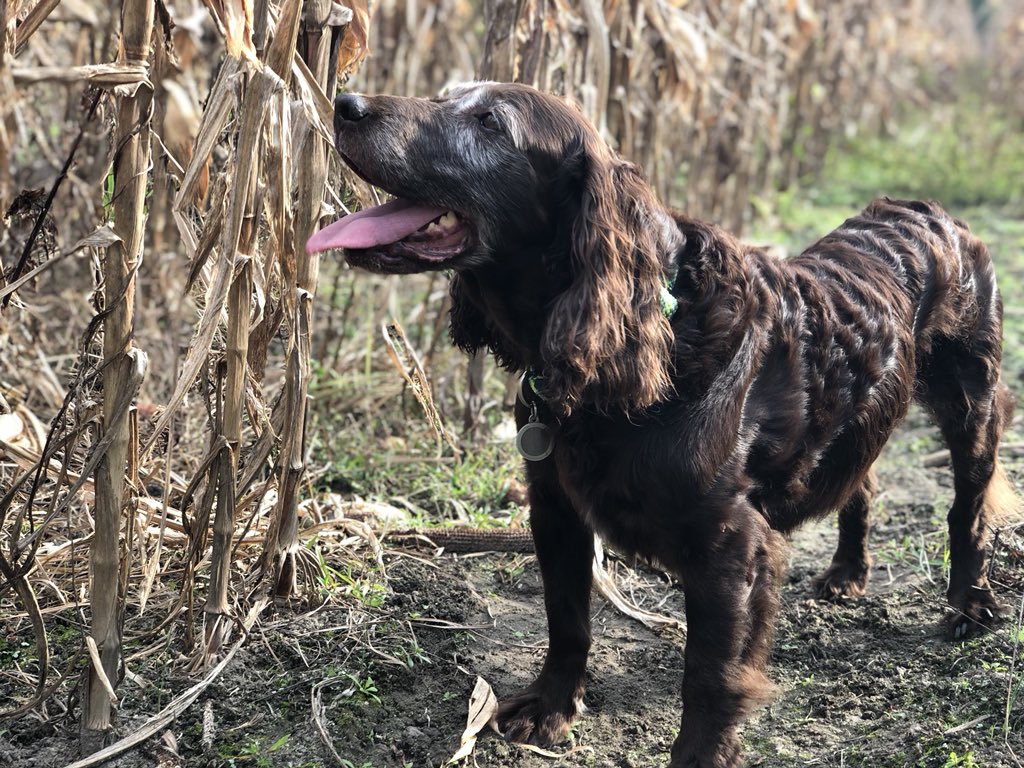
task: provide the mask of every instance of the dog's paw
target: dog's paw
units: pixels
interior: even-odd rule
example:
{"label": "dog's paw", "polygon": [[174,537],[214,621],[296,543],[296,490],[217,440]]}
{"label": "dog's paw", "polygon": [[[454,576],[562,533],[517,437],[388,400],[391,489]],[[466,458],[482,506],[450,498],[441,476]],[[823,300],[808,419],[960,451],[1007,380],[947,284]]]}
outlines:
{"label": "dog's paw", "polygon": [[869,572],[867,563],[854,564],[833,562],[827,570],[812,581],[816,597],[820,599],[834,600],[844,598],[859,598],[865,595],[869,576]]}
{"label": "dog's paw", "polygon": [[974,588],[962,599],[951,600],[951,608],[944,621],[947,638],[956,641],[964,640],[990,630],[998,621],[1003,614],[1003,609],[989,588]]}
{"label": "dog's paw", "polygon": [[699,739],[693,742],[688,742],[682,732],[673,746],[668,768],[743,768],[744,762],[741,745],[734,728],[731,728],[716,741],[710,743]]}
{"label": "dog's paw", "polygon": [[506,740],[548,748],[555,746],[567,738],[572,724],[582,707],[581,694],[566,696],[557,696],[546,693],[540,688],[532,686],[522,692],[500,702],[496,718],[499,730]]}

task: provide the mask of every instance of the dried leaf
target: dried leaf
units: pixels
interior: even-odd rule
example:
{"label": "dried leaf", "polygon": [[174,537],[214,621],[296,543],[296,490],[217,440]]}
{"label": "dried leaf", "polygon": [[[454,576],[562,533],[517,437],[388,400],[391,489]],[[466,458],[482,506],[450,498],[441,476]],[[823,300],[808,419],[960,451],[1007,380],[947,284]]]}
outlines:
{"label": "dried leaf", "polygon": [[0,448],[5,443],[14,443],[22,438],[25,433],[25,425],[21,417],[14,413],[8,414],[0,414]]}
{"label": "dried leaf", "polygon": [[110,705],[116,707],[118,703],[118,698],[104,669],[97,644],[94,638],[90,635],[86,635],[85,640],[88,652],[96,678],[101,685],[108,698]]}
{"label": "dried leaf", "polygon": [[461,454],[455,439],[445,427],[441,416],[433,400],[428,378],[422,365],[415,353],[409,345],[401,325],[395,321],[384,325],[382,331],[388,346],[388,352],[394,365],[406,381],[413,394],[421,405],[435,434],[446,442],[456,455]]}
{"label": "dried leaf", "polygon": [[[194,102],[188,91],[173,79],[165,79],[162,84],[167,96],[165,100],[165,110],[162,128],[162,136],[165,146],[173,161],[180,166],[183,172],[190,162],[193,154],[193,145],[199,130],[201,118],[201,110]],[[201,160],[200,171],[190,202],[200,206],[205,201],[209,185],[209,159]]]}
{"label": "dried leaf", "polygon": [[787,0],[787,11],[795,15],[799,30],[802,35],[809,35],[815,31],[819,25],[818,17],[812,5],[806,0]]}
{"label": "dried leaf", "polygon": [[515,746],[523,750],[537,754],[543,757],[560,760],[577,753],[584,752],[591,752],[592,748],[588,746],[578,745],[570,749],[563,752],[559,752],[548,750],[532,744],[524,743],[516,743]]}
{"label": "dried leaf", "polygon": [[98,228],[84,238],[79,241],[70,249],[53,258],[42,263],[13,282],[0,289],[0,300],[17,290],[23,285],[60,261],[77,253],[85,248],[105,248],[122,241],[109,226],[104,225]]}
{"label": "dried leaf", "polygon": [[347,0],[342,3],[336,3],[348,8],[352,11],[352,18],[346,27],[340,47],[338,59],[338,75],[341,79],[347,74],[355,69],[369,53],[368,36],[370,13],[368,6],[368,0]]}
{"label": "dried leaf", "polygon": [[252,0],[203,0],[209,10],[225,40],[227,51],[234,58],[244,58],[254,63],[259,63],[252,38],[253,20],[254,16]]}
{"label": "dried leaf", "polygon": [[220,140],[220,136],[230,118],[236,114],[241,96],[241,85],[245,78],[246,70],[236,59],[227,59],[221,69],[216,81],[207,100],[194,144],[193,154],[185,170],[185,175],[175,200],[174,210],[180,212],[185,210],[196,197],[203,175],[215,146]]}
{"label": "dried leaf", "polygon": [[460,747],[452,757],[446,762],[446,766],[455,764],[469,757],[474,750],[478,734],[494,719],[498,708],[498,702],[491,686],[482,677],[478,677],[469,702],[466,728],[460,739]]}
{"label": "dried leaf", "polygon": [[683,48],[693,62],[698,73],[706,71],[709,59],[709,51],[704,37],[688,17],[678,10],[667,14],[668,32],[666,43],[677,40],[683,42]]}
{"label": "dried leaf", "polygon": [[140,64],[119,64],[98,64],[78,66],[49,66],[15,67],[11,69],[15,84],[21,87],[41,82],[50,82],[73,83],[84,81],[99,88],[116,90],[126,88],[132,93],[143,85],[152,86],[148,79],[148,67]]}

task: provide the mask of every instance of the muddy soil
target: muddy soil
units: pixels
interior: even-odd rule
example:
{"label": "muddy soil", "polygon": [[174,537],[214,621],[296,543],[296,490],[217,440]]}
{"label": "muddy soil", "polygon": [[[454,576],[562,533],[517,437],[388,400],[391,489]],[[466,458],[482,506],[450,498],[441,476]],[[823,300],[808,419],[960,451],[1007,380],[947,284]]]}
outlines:
{"label": "muddy soil", "polygon": [[[1021,538],[1008,531],[997,542],[993,578],[1011,615],[995,632],[966,643],[947,643],[939,629],[944,603],[944,513],[952,494],[948,470],[923,468],[919,459],[937,446],[934,430],[915,414],[883,456],[872,538],[875,561],[868,597],[839,605],[813,599],[809,580],[828,563],[836,533],[832,519],[804,528],[794,536],[770,674],[778,685],[778,697],[742,731],[751,766],[990,766],[1017,766],[1023,752],[1020,661],[1014,659],[1024,575]],[[212,686],[169,728],[164,740],[153,739],[109,766],[334,766],[312,716],[311,693],[317,689],[326,710],[321,725],[345,767],[438,766],[457,750],[476,676],[484,677],[501,697],[527,685],[538,668],[546,640],[539,572],[532,556],[504,554],[460,556],[393,551],[386,555],[387,589],[373,613],[374,630],[349,626],[346,610],[332,607],[298,619],[283,611],[269,618]],[[473,758],[478,766],[529,768],[554,765],[636,767],[664,765],[677,729],[685,631],[647,629],[596,597],[593,611],[594,640],[585,713],[559,757],[538,756],[491,735],[482,736]],[[74,758],[74,735],[53,704],[45,717],[26,717],[0,730],[0,765],[16,768],[64,766]],[[170,651],[139,659],[121,688],[120,733],[128,733],[190,682],[176,671],[181,664]],[[683,618],[683,593],[656,570],[615,565],[621,587],[645,607]],[[1024,466],[1009,464],[1019,484]]]}

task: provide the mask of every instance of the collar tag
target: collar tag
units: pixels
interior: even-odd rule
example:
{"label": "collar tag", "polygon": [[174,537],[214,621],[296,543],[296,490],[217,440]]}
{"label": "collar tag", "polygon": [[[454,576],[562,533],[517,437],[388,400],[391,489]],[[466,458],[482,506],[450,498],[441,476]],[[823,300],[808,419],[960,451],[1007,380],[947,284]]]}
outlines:
{"label": "collar tag", "polygon": [[516,441],[517,450],[526,461],[537,462],[542,461],[551,455],[554,445],[554,437],[551,429],[546,425],[538,421],[536,422],[531,421],[522,427],[517,434]]}
{"label": "collar tag", "polygon": [[554,435],[552,430],[539,419],[537,406],[535,402],[528,403],[531,410],[529,421],[518,432],[516,438],[516,445],[519,452],[527,461],[538,462],[547,458],[552,453],[554,445]]}

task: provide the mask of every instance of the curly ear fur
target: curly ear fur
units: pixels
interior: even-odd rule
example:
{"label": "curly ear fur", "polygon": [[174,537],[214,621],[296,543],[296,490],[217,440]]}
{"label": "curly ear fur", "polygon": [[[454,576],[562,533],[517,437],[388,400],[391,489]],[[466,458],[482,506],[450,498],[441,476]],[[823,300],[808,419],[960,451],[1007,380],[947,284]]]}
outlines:
{"label": "curly ear fur", "polygon": [[449,332],[453,344],[468,354],[473,356],[479,349],[489,349],[492,335],[487,317],[471,299],[467,294],[467,290],[462,276],[454,274],[449,285],[450,303],[450,321]]}
{"label": "curly ear fur", "polygon": [[668,255],[659,234],[663,228],[654,215],[662,209],[634,165],[616,159],[608,149],[591,141],[586,151],[581,204],[573,228],[569,256],[572,268],[572,283],[552,304],[542,341],[545,398],[552,403],[562,403],[567,413],[582,402],[604,411],[614,406],[635,412],[662,400],[671,390],[669,367],[672,331],[659,303]]}
{"label": "curly ear fur", "polygon": [[499,366],[509,371],[522,370],[521,355],[516,351],[505,335],[496,328],[490,318],[480,307],[479,299],[474,300],[478,293],[472,283],[472,278],[455,273],[451,280],[449,288],[451,306],[449,316],[449,334],[453,344],[471,356],[480,350],[488,350],[492,352]]}

